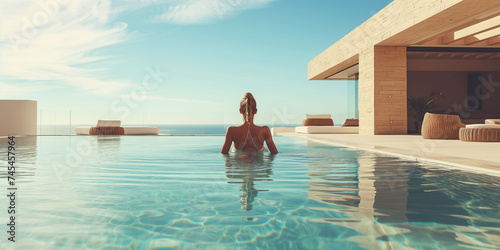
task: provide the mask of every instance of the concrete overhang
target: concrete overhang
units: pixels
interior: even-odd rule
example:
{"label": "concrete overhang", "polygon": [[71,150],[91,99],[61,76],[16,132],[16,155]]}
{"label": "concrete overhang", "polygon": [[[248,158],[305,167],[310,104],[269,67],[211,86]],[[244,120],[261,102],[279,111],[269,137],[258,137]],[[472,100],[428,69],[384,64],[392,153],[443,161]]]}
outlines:
{"label": "concrete overhang", "polygon": [[326,78],[328,80],[358,80],[359,64],[356,64],[352,66],[334,74]]}
{"label": "concrete overhang", "polygon": [[[465,38],[457,39],[453,38],[454,33],[485,22],[500,15],[500,0],[494,0],[410,0],[395,0],[379,12],[309,62],[308,67],[308,80],[326,80],[327,78],[359,63],[359,53],[373,46],[465,46],[500,46],[500,37],[494,34],[484,41],[463,42]],[[494,26],[482,28],[491,33]],[[473,41],[477,33],[472,33],[468,38],[473,37]],[[451,34],[453,40],[448,40]]]}

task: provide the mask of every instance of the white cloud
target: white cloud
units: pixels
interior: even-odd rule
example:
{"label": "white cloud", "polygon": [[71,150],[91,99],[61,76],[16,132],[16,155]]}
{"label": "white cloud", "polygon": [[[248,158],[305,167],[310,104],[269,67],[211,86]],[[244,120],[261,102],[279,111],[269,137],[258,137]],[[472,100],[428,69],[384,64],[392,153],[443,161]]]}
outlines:
{"label": "white cloud", "polygon": [[185,1],[178,1],[169,5],[164,13],[155,17],[155,21],[183,24],[196,24],[210,22],[218,19],[221,20],[234,15],[239,12],[245,10],[264,7],[269,3],[276,0],[187,0]]}
{"label": "white cloud", "polygon": [[[115,21],[118,14],[148,8],[149,17],[157,21],[185,24],[203,23],[228,17],[244,10],[263,7],[274,0],[110,0],[0,0],[0,60],[0,87],[3,94],[12,93],[25,93],[29,91],[12,82],[37,82],[23,86],[37,86],[29,90],[34,91],[43,91],[42,85],[52,86],[74,86],[79,90],[101,95],[114,96],[121,95],[135,83],[109,78],[110,72],[104,63],[112,59],[112,55],[106,54],[102,49],[132,39],[126,23]],[[179,102],[190,102],[190,100],[178,99],[170,99]],[[99,62],[99,67],[94,66]]]}
{"label": "white cloud", "polygon": [[188,99],[178,98],[161,98],[164,100],[173,102],[190,103],[210,104],[218,104],[216,103],[211,101],[199,100]]}
{"label": "white cloud", "polygon": [[219,104],[214,102],[210,101],[194,99],[178,98],[172,98],[161,96],[157,96],[152,93],[154,92],[143,92],[141,93],[136,95],[132,94],[123,94],[119,96],[122,100],[138,100],[136,99],[143,100],[164,101],[182,103],[191,103],[210,104]]}
{"label": "white cloud", "polygon": [[[88,67],[89,63],[96,63],[110,57],[99,53],[99,49],[128,40],[127,27],[125,23],[111,21],[110,17],[115,13],[111,10],[109,1],[90,0],[80,1],[73,0],[63,4],[55,0],[35,1],[16,0],[2,3],[0,35],[0,74],[4,80],[9,79],[43,82],[50,84],[59,84],[72,85],[84,90],[97,94],[109,94],[121,91],[131,84],[115,80],[106,80],[103,76],[106,72],[106,68],[96,70]],[[16,91],[12,87],[5,90]]]}

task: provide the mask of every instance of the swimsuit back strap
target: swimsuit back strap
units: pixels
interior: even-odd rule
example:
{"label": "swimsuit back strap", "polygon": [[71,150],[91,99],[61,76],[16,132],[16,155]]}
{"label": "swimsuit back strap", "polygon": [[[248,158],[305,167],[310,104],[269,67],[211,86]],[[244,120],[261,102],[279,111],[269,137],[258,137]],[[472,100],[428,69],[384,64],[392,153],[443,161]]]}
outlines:
{"label": "swimsuit back strap", "polygon": [[250,131],[250,124],[248,124],[247,131],[247,132],[243,145],[241,147],[240,151],[243,150],[244,146],[245,146],[249,136],[250,134],[250,137],[253,143],[255,148],[258,149],[257,145],[256,144]]}
{"label": "swimsuit back strap", "polygon": [[258,150],[259,149],[257,145],[256,144],[255,140],[254,140],[252,135],[250,131],[250,127],[248,130],[248,133],[246,134],[250,134],[250,137],[253,143],[255,148]]}

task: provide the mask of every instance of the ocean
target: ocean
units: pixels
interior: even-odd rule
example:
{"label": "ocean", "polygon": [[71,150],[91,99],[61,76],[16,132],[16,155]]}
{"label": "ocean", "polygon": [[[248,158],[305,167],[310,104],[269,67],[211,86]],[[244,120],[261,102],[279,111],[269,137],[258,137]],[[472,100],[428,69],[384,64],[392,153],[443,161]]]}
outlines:
{"label": "ocean", "polygon": [[[238,124],[138,124],[136,125],[126,125],[129,126],[147,126],[158,127],[161,134],[178,135],[224,135],[228,127],[236,125]],[[38,126],[38,135],[75,135],[75,127],[91,127],[96,125],[44,125]],[[299,124],[276,124],[275,127],[293,127],[300,126]],[[266,125],[272,128],[272,125]],[[260,126],[265,124],[257,124]]]}

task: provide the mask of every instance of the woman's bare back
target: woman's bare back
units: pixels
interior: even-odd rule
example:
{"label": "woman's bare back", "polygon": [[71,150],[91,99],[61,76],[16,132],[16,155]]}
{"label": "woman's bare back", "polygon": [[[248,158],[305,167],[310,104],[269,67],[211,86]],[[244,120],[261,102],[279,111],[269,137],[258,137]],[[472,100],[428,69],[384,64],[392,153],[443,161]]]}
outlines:
{"label": "woman's bare back", "polygon": [[228,153],[232,143],[234,143],[235,149],[244,152],[254,152],[263,151],[265,141],[270,152],[274,154],[278,153],[271,134],[270,129],[266,126],[258,126],[253,124],[245,123],[239,126],[233,126],[229,127],[226,133],[226,138],[221,153]]}
{"label": "woman's bare back", "polygon": [[270,129],[266,126],[258,126],[254,124],[243,124],[241,125],[232,127],[230,132],[233,139],[234,145],[236,149],[245,152],[255,152],[260,150],[264,147],[264,143],[266,139],[266,132]]}
{"label": "woman's bare back", "polygon": [[270,130],[267,126],[258,126],[253,123],[254,116],[257,112],[256,102],[251,93],[247,92],[240,102],[240,107],[239,111],[243,117],[244,123],[239,126],[232,126],[227,129],[224,143],[220,153],[226,154],[228,153],[234,141],[234,148],[236,151],[247,152],[260,152],[265,151],[264,142],[265,142],[269,150],[273,154],[277,154],[278,152],[273,140]]}

